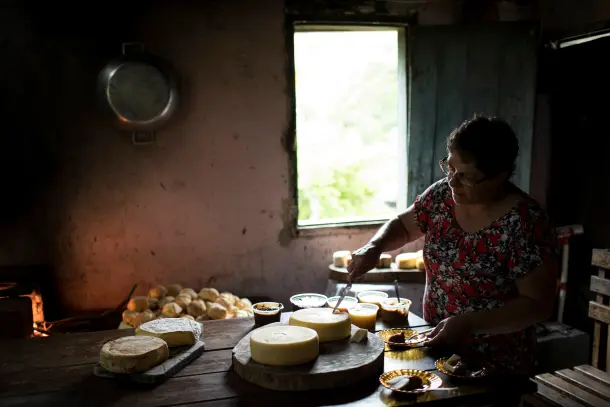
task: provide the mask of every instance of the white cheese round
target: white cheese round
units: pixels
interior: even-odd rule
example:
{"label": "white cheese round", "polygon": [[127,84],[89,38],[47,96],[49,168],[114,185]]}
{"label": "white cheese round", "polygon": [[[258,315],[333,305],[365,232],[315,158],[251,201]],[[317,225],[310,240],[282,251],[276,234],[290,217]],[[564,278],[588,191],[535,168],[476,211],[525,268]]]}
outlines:
{"label": "white cheese round", "polygon": [[167,360],[169,356],[169,352],[167,343],[161,339],[155,337],[143,336],[127,336],[105,343],[100,352],[100,365],[110,372],[117,373],[137,373],[146,371],[159,364]]}
{"label": "white cheese round", "polygon": [[198,322],[183,318],[162,318],[141,324],[136,330],[136,335],[153,336],[161,339],[165,341],[169,347],[189,345],[194,345],[200,338],[204,327]]}
{"label": "white cheese round", "polygon": [[316,359],[319,354],[319,343],[318,334],[313,330],[308,328],[295,326],[278,325],[258,328],[252,332],[250,339],[250,349],[252,359],[260,364],[276,366],[289,366],[298,365],[310,362]]}
{"label": "white cheese round", "polygon": [[343,339],[351,335],[351,323],[348,313],[333,313],[331,308],[309,308],[296,311],[292,314],[289,320],[289,325],[310,328],[316,331],[318,334],[320,342],[328,342]]}

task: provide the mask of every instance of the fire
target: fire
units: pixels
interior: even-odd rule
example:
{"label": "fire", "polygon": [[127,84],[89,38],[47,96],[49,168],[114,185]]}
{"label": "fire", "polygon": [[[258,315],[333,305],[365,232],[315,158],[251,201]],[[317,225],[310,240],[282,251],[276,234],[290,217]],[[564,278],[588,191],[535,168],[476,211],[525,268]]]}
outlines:
{"label": "fire", "polygon": [[33,337],[45,337],[49,336],[47,332],[48,327],[45,321],[43,306],[42,296],[35,290],[30,294],[25,296],[30,298],[32,304],[33,326]]}

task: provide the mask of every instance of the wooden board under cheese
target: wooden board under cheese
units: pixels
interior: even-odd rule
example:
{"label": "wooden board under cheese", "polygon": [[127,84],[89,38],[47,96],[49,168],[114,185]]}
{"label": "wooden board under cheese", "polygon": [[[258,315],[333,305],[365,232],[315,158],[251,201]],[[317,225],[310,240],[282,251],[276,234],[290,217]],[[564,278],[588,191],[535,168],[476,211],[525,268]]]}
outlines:
{"label": "wooden board under cheese", "polygon": [[[384,354],[384,342],[376,335],[369,333],[367,339],[361,342],[352,341],[350,337],[335,341],[320,343],[318,357],[311,362],[299,365],[289,366],[276,366],[264,365],[256,362],[252,359],[251,348],[251,331],[234,347],[232,360],[233,370],[243,379],[249,382],[268,389],[283,391],[300,391],[316,389],[325,389],[353,385],[364,380],[375,380],[383,372]],[[274,323],[266,326],[286,326],[282,323]],[[352,325],[352,335],[359,329]]]}
{"label": "wooden board under cheese", "polygon": [[169,358],[164,362],[142,373],[125,374],[113,373],[103,368],[99,363],[95,365],[93,371],[94,375],[100,377],[127,381],[144,384],[157,384],[162,382],[174,375],[179,371],[203,354],[205,347],[204,342],[198,340],[194,345],[175,347],[169,348]]}

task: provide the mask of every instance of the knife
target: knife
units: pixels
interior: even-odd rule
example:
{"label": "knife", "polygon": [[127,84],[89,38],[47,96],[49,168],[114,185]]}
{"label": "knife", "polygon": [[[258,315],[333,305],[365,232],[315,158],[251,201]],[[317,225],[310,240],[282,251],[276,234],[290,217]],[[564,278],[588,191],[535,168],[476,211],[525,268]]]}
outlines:
{"label": "knife", "polygon": [[335,313],[341,303],[351,288],[352,287],[352,283],[350,282],[348,282],[341,292],[340,297],[335,306],[332,312],[333,313]]}

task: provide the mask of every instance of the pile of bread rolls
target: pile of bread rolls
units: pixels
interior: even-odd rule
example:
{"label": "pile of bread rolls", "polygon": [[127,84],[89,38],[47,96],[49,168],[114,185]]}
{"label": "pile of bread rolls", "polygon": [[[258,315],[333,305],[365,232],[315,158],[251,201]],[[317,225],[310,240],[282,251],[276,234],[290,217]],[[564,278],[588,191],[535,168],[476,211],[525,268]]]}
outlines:
{"label": "pile of bread rolls", "polygon": [[166,287],[161,285],[151,288],[147,296],[135,296],[130,299],[127,305],[127,309],[123,312],[120,328],[130,328],[137,327],[146,322],[160,318],[175,318],[179,317],[199,321],[249,317],[253,315],[251,302],[246,298],[240,298],[229,292],[220,292],[214,288],[203,288],[198,292],[190,288],[184,288],[179,284],[173,284]]}

